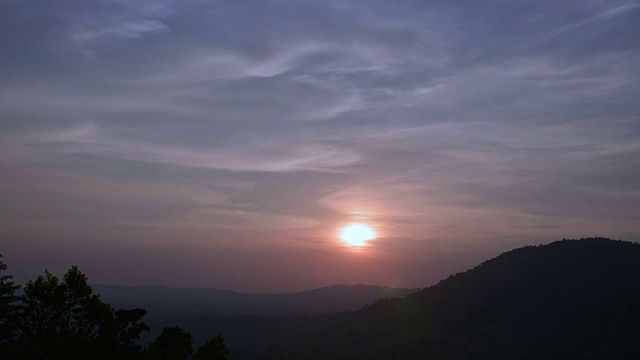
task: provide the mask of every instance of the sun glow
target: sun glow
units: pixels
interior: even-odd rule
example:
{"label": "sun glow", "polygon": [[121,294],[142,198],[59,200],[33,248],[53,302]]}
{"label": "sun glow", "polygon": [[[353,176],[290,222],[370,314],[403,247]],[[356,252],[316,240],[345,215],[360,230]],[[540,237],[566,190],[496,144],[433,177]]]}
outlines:
{"label": "sun glow", "polygon": [[359,223],[354,223],[347,226],[340,231],[339,238],[345,243],[350,246],[359,247],[365,246],[367,241],[375,238],[376,234],[370,227],[365,224]]}

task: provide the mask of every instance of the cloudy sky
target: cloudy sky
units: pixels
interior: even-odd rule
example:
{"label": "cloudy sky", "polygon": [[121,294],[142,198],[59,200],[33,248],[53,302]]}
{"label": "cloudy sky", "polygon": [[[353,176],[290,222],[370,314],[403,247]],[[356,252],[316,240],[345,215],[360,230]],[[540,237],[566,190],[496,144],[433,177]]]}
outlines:
{"label": "cloudy sky", "polygon": [[[514,247],[595,235],[640,242],[640,2],[635,0],[529,1],[422,1],[164,0],[44,1],[2,0],[0,10],[0,250],[18,281],[25,281],[48,268],[58,274],[77,263],[93,283],[218,288],[258,292],[296,291],[339,283],[423,287]],[[349,222],[365,222],[380,235],[362,249],[347,248],[335,235]]]}

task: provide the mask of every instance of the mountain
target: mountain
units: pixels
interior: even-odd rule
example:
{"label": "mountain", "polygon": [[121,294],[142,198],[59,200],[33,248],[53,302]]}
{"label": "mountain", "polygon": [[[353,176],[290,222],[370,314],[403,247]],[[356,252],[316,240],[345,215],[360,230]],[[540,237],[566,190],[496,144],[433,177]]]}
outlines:
{"label": "mountain", "polygon": [[150,341],[161,332],[162,328],[169,325],[180,326],[193,334],[194,344],[199,345],[217,334],[223,334],[228,341],[241,342],[281,325],[291,323],[292,319],[301,315],[324,314],[356,310],[379,299],[402,297],[414,292],[414,289],[393,288],[367,285],[337,285],[295,293],[271,294],[253,294],[214,289],[181,289],[158,286],[146,286],[134,287],[103,285],[93,285],[94,293],[100,295],[101,299],[117,309],[128,309],[140,307],[149,311],[143,320],[151,327],[151,332],[143,334],[141,341],[145,343]]}
{"label": "mountain", "polygon": [[563,240],[546,245],[525,247],[507,252],[463,273],[455,274],[435,285],[401,299],[382,299],[355,312],[291,319],[270,325],[262,321],[262,330],[251,333],[252,338],[232,343],[231,358],[290,359],[596,359],[640,359],[640,244],[600,238],[578,240]]}
{"label": "mountain", "polygon": [[141,307],[146,309],[151,314],[180,317],[197,315],[202,316],[254,314],[271,315],[286,315],[319,314],[355,310],[378,299],[402,297],[416,291],[412,289],[394,288],[365,285],[337,285],[296,293],[268,294],[252,294],[225,290],[209,289],[181,289],[158,286],[146,286],[134,287],[103,285],[93,285],[94,292],[100,295],[102,300],[111,304],[116,308],[126,308]]}

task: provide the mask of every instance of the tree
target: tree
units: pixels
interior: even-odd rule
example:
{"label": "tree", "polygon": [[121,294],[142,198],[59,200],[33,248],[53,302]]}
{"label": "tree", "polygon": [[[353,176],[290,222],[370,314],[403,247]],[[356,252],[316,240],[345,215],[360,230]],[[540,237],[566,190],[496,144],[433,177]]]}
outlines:
{"label": "tree", "polygon": [[9,358],[9,348],[15,339],[16,331],[18,304],[18,297],[15,292],[21,287],[14,283],[12,275],[5,275],[7,265],[0,260],[0,358]]}
{"label": "tree", "polygon": [[101,301],[98,295],[94,295],[85,276],[75,265],[64,276],[62,282],[55,276],[45,270],[45,274],[26,284],[22,298],[23,305],[20,316],[19,339],[21,346],[21,358],[78,359],[105,359],[116,358],[118,327],[112,307]]}
{"label": "tree", "polygon": [[165,327],[160,335],[158,335],[150,345],[145,356],[149,359],[158,360],[186,360],[190,358],[193,352],[192,337],[190,333],[177,326],[172,327]]}
{"label": "tree", "polygon": [[147,311],[141,308],[136,308],[129,310],[116,310],[115,315],[116,321],[118,325],[118,341],[120,358],[135,358],[141,351],[141,346],[136,344],[136,341],[140,339],[140,334],[144,331],[149,331],[150,329],[141,319],[146,315]]}
{"label": "tree", "polygon": [[205,342],[202,346],[200,346],[194,356],[194,360],[227,360],[229,353],[229,351],[222,336],[218,335]]}

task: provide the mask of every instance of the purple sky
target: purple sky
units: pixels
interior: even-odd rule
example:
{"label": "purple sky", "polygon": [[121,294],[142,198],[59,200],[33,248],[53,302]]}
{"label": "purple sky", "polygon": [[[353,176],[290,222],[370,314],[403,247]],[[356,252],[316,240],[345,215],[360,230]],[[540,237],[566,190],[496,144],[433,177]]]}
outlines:
{"label": "purple sky", "polygon": [[[218,288],[256,292],[296,291],[339,283],[423,287],[514,247],[596,235],[640,242],[640,2],[635,0],[541,1],[243,1],[132,1],[42,1],[4,0],[0,5],[0,251],[20,283],[48,269],[59,274],[76,263],[93,283]],[[369,223],[380,235],[364,249],[348,249],[336,237],[341,227],[353,221]]]}

